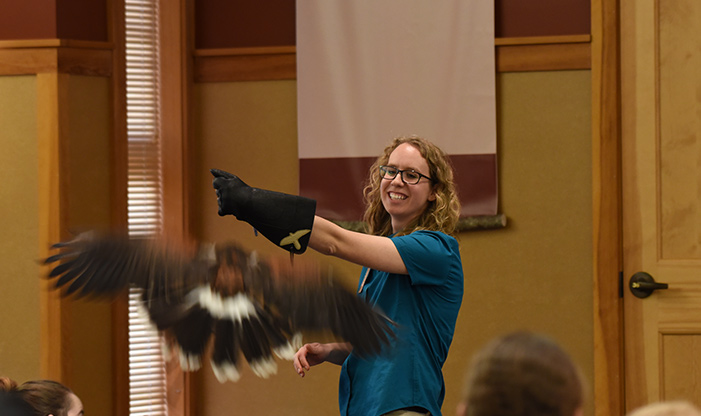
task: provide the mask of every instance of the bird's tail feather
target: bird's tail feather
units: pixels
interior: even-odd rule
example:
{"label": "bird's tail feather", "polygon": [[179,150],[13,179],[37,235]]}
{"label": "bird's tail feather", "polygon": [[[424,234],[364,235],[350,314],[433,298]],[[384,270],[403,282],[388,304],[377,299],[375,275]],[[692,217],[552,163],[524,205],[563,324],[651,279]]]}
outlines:
{"label": "bird's tail feather", "polygon": [[241,320],[241,350],[249,365],[256,375],[263,378],[267,378],[271,375],[277,373],[277,365],[272,354],[272,348],[264,328],[257,316]]}
{"label": "bird's tail feather", "polygon": [[237,330],[235,327],[237,322],[229,320],[217,320],[214,331],[213,349],[211,357],[211,364],[213,371],[219,382],[234,381],[238,381],[240,377],[240,373],[238,367],[238,360],[240,352],[240,342],[239,338],[236,334]]}
{"label": "bird's tail feather", "polygon": [[211,336],[213,324],[213,320],[210,314],[205,310],[198,307],[193,307],[185,316],[166,329],[166,333],[170,334],[180,350],[181,366],[185,371],[193,371],[200,368],[202,359],[208,345]]}

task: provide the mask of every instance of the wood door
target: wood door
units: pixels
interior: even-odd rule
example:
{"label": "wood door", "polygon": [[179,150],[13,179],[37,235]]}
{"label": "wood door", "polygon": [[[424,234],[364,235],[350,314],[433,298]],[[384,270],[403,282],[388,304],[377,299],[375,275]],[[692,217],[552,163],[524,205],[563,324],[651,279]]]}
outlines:
{"label": "wood door", "polygon": [[[624,292],[624,351],[626,411],[653,401],[686,399],[701,407],[701,0],[622,0],[621,8],[622,201]],[[629,278],[638,271],[648,272],[655,280],[669,284],[668,290],[658,290],[644,300],[634,297],[628,287]]]}

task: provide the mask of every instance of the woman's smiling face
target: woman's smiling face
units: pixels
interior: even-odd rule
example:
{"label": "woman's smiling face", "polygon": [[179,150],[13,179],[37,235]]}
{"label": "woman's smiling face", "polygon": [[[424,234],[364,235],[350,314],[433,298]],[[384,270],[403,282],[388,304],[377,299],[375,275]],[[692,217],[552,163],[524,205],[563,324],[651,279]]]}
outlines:
{"label": "woman's smiling face", "polygon": [[[380,185],[382,203],[392,220],[392,228],[395,233],[401,230],[410,222],[421,214],[426,208],[430,201],[434,201],[436,198],[431,181],[423,177],[416,185],[408,185],[402,181],[400,173],[393,180],[383,179]],[[408,143],[403,143],[393,150],[386,165],[402,170],[413,170],[430,177],[428,163],[421,154],[418,148]]]}

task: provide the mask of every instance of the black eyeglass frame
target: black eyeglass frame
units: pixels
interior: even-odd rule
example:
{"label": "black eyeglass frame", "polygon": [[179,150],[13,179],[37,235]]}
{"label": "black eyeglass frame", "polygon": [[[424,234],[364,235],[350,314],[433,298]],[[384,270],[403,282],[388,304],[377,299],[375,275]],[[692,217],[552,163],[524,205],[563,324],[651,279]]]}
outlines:
{"label": "black eyeglass frame", "polygon": [[[397,168],[393,166],[380,165],[379,170],[382,180],[394,180],[398,174],[403,182],[408,185],[415,185],[420,182],[421,178],[425,178],[433,183],[433,179],[413,169],[402,170]],[[414,182],[408,182],[403,174],[406,172],[412,173],[418,175],[418,179]],[[389,173],[387,170],[388,168],[397,171],[390,177],[385,175]]]}

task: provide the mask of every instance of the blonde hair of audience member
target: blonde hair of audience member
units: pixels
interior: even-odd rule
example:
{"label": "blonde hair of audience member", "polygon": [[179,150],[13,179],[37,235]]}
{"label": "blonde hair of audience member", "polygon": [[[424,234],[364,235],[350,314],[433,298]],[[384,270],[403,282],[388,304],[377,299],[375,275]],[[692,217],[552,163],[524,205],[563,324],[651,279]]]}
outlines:
{"label": "blonde hair of audience member", "polygon": [[569,356],[558,344],[546,336],[524,331],[518,331],[498,338],[490,342],[474,356],[466,377],[466,383],[462,400],[457,409],[457,416],[581,416],[583,403],[583,383],[578,369]]}
{"label": "blonde hair of audience member", "polygon": [[697,407],[686,401],[670,401],[666,402],[661,402],[649,404],[636,409],[629,413],[628,416],[701,416],[701,412]]}
{"label": "blonde hair of audience member", "polygon": [[83,406],[81,400],[66,386],[58,382],[50,380],[36,380],[28,381],[19,385],[9,378],[3,377],[0,380],[0,387],[6,391],[13,391],[33,408],[35,416],[79,416],[84,414]]}

